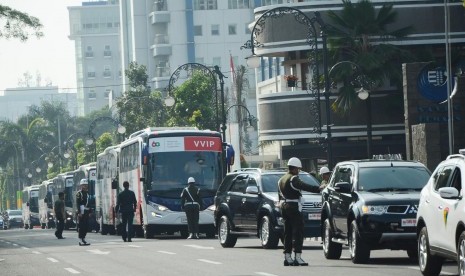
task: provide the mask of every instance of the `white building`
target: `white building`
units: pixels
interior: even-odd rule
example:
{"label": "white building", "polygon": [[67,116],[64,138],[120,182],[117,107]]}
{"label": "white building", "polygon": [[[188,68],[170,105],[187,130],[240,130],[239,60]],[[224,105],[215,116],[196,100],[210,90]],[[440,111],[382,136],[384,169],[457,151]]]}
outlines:
{"label": "white building", "polygon": [[75,116],[77,111],[76,98],[76,93],[59,93],[57,86],[42,86],[40,87],[22,87],[5,89],[3,96],[0,96],[0,120],[5,120],[15,122],[23,115],[27,114],[30,106],[40,106],[43,101],[56,102],[64,102],[71,116]]}
{"label": "white building", "polygon": [[121,95],[122,89],[122,80],[120,44],[119,33],[120,29],[119,0],[111,0],[109,1],[91,1],[83,2],[82,6],[68,7],[70,22],[70,39],[75,41],[75,50],[78,110],[78,115],[82,116],[108,105],[109,101],[109,96],[111,93],[116,96]]}

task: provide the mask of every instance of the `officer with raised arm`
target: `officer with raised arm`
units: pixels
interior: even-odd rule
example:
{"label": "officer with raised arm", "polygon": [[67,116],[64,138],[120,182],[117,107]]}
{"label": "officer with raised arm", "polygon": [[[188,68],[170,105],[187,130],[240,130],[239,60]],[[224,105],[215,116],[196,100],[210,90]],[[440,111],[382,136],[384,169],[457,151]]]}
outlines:
{"label": "officer with raised arm", "polygon": [[195,179],[192,177],[188,177],[188,187],[184,188],[181,194],[181,205],[186,214],[188,225],[188,230],[190,234],[187,239],[199,239],[199,225],[198,227],[199,221],[199,212],[202,206],[202,201],[201,203],[199,192],[201,191],[195,185]]}
{"label": "officer with raised arm", "polygon": [[80,190],[76,194],[76,202],[77,208],[76,212],[78,217],[78,231],[79,235],[78,236],[80,240],[79,245],[91,245],[86,242],[85,238],[88,231],[89,219],[90,208],[88,206],[88,197],[89,199],[88,190],[88,179],[81,179],[80,184]]}
{"label": "officer with raised arm", "polygon": [[[305,183],[298,178],[299,171],[302,167],[301,161],[295,157],[291,157],[288,162],[288,171],[285,175],[281,177],[278,183],[279,197],[281,204],[281,213],[284,220],[284,251],[285,257],[284,262],[284,266],[307,266],[308,264],[301,257],[303,243],[304,221],[302,214],[301,193],[302,190],[316,193],[320,192],[319,187]],[[295,259],[292,259],[292,249],[294,246]]]}

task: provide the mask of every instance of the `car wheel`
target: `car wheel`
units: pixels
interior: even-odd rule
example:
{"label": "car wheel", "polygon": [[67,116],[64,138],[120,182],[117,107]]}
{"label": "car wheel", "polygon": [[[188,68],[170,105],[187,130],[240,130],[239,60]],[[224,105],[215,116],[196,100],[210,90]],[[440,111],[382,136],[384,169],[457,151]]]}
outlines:
{"label": "car wheel", "polygon": [[463,231],[460,236],[459,239],[457,253],[457,260],[458,264],[459,274],[461,276],[465,275],[465,231]]}
{"label": "car wheel", "polygon": [[429,241],[428,237],[427,228],[423,227],[420,232],[418,239],[418,254],[419,268],[423,275],[428,276],[439,275],[442,268],[443,263],[443,259],[440,257],[431,255],[429,246]]}
{"label": "car wheel", "polygon": [[342,251],[342,244],[336,243],[332,241],[333,235],[333,233],[331,227],[329,218],[327,218],[324,222],[324,233],[322,239],[323,237],[323,248],[324,254],[326,259],[339,259],[341,255]]}
{"label": "car wheel", "polygon": [[365,245],[361,239],[357,224],[355,220],[353,220],[350,226],[349,235],[349,249],[352,262],[356,264],[366,263],[369,260],[370,256],[370,249]]}
{"label": "car wheel", "polygon": [[234,247],[237,241],[237,236],[231,234],[231,226],[227,217],[226,216],[222,216],[220,220],[220,222],[218,230],[218,235],[220,243],[222,247],[227,248]]}
{"label": "car wheel", "polygon": [[261,221],[260,226],[260,230],[259,235],[261,242],[263,248],[268,249],[276,249],[278,245],[279,241],[279,237],[277,233],[273,230],[273,226],[269,217],[270,216],[264,216]]}

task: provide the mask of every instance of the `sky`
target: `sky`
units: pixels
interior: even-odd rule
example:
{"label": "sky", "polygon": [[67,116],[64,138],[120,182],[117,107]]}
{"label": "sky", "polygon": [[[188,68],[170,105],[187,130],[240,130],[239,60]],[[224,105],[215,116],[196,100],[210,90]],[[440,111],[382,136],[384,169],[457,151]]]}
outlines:
{"label": "sky", "polygon": [[[34,82],[39,71],[42,81],[43,86],[48,79],[60,88],[76,88],[75,57],[74,42],[68,38],[70,32],[69,27],[69,19],[68,6],[81,6],[82,0],[0,0],[1,4],[39,18],[43,26],[42,30],[45,35],[39,39],[32,35],[26,42],[22,42],[18,39],[11,39],[0,38],[0,95],[5,88],[13,88],[18,86],[18,80],[22,78],[24,73],[29,72],[33,77]],[[5,23],[0,20],[0,25]]]}

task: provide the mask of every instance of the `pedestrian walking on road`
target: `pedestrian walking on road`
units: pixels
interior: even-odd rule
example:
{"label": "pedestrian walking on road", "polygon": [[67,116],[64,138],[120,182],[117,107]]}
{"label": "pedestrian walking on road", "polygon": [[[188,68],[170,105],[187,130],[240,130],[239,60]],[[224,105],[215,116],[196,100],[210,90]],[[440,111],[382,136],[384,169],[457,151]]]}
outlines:
{"label": "pedestrian walking on road", "polygon": [[59,239],[65,239],[62,235],[64,227],[64,223],[66,216],[65,211],[64,196],[64,192],[59,192],[58,194],[59,198],[55,201],[54,205],[54,209],[55,217],[57,221],[57,225],[55,233],[55,236]]}
{"label": "pedestrian walking on road", "polygon": [[[306,266],[309,264],[301,258],[303,243],[304,221],[302,214],[301,193],[302,190],[315,193],[319,193],[320,191],[318,186],[313,186],[302,181],[298,178],[299,171],[302,167],[301,161],[295,157],[291,157],[288,162],[288,171],[285,175],[281,177],[278,183],[279,197],[281,204],[281,213],[284,220],[284,251],[285,257],[284,262],[284,266]],[[295,259],[292,259],[292,249],[294,249]]]}
{"label": "pedestrian walking on road", "polygon": [[129,190],[129,182],[124,180],[123,184],[124,190],[118,194],[116,209],[116,211],[121,213],[122,217],[122,238],[124,242],[129,241],[127,242],[132,242],[132,238],[134,235],[133,228],[133,224],[134,214],[136,211],[137,206],[137,202],[135,194],[133,191]]}
{"label": "pedestrian walking on road", "polygon": [[192,177],[188,177],[188,187],[184,188],[181,194],[181,205],[186,214],[189,234],[188,239],[199,239],[199,212],[202,206],[202,202],[201,202],[199,193],[200,189],[195,186],[195,179]]}
{"label": "pedestrian walking on road", "polygon": [[88,179],[81,179],[80,184],[80,190],[76,194],[77,213],[78,219],[78,236],[80,240],[79,245],[89,245],[91,244],[86,242],[85,238],[88,231],[89,219],[90,208],[88,206]]}

